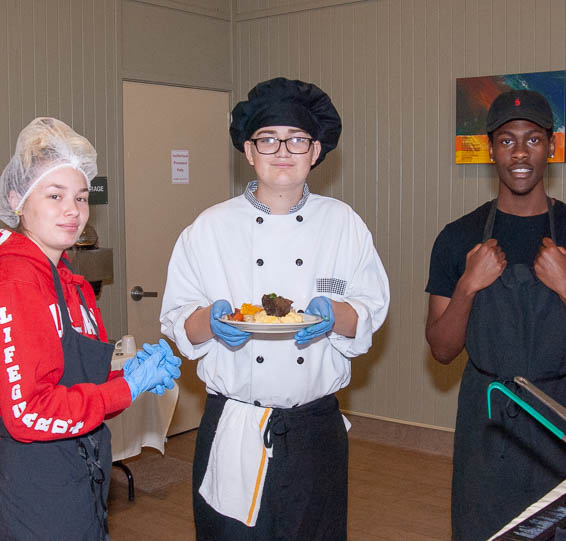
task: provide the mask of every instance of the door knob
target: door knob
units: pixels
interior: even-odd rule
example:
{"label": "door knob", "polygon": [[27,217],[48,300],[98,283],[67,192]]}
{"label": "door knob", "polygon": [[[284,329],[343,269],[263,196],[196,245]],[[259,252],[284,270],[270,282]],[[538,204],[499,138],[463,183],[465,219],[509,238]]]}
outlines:
{"label": "door knob", "polygon": [[142,300],[143,297],[157,297],[158,295],[157,291],[152,291],[144,292],[143,288],[140,286],[135,286],[131,289],[130,293],[131,297],[134,301],[138,301]]}

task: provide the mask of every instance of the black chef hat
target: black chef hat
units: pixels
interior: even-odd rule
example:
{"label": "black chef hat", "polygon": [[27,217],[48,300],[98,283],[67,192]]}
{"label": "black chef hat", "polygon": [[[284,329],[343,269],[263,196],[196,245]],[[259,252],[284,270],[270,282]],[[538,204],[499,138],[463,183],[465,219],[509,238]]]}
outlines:
{"label": "black chef hat", "polygon": [[337,146],[341,130],[341,121],[338,113],[327,94],[314,84],[279,77],[257,84],[248,94],[248,100],[239,102],[233,109],[230,130],[231,140],[237,149],[243,152],[245,141],[249,140],[255,131],[265,126],[291,126],[304,130],[315,140],[321,142],[321,152],[313,168],[324,160],[326,154]]}
{"label": "black chef hat", "polygon": [[486,129],[487,133],[491,133],[504,124],[513,120],[528,120],[548,130],[553,130],[553,112],[548,102],[544,96],[538,92],[531,90],[510,90],[497,96],[493,102],[488,112]]}

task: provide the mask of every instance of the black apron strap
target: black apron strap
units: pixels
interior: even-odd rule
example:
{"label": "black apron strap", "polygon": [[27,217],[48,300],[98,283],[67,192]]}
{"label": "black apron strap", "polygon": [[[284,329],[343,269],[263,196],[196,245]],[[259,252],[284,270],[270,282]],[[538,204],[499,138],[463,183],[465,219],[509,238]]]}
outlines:
{"label": "black apron strap", "polygon": [[68,330],[72,330],[72,325],[63,293],[60,278],[57,269],[51,260],[49,258],[49,263],[51,267],[55,289],[56,291],[58,303],[60,309],[63,331],[63,335]]}
{"label": "black apron strap", "polygon": [[547,203],[548,213],[550,225],[551,238],[554,243],[556,244],[555,222],[554,217],[554,205],[552,204],[552,200],[547,195]]}
{"label": "black apron strap", "polygon": [[[96,333],[97,339],[100,340],[100,334],[99,336],[98,326],[91,314],[81,289],[77,284],[76,288],[80,298],[82,304],[90,321],[94,328]],[[71,265],[65,258],[60,259],[70,272],[73,273],[73,270]],[[51,263],[52,267],[54,265]],[[60,282],[59,285],[60,287]]]}
{"label": "black apron strap", "polygon": [[[498,200],[497,198],[492,201],[489,213],[484,227],[483,238],[482,242],[486,242],[491,236],[492,238],[497,208]],[[554,207],[552,203],[552,199],[547,196],[546,198],[550,228],[551,237],[552,241],[556,244],[555,222],[554,217]]]}
{"label": "black apron strap", "polygon": [[[100,449],[99,438],[105,438],[104,431],[107,430],[103,424],[87,435],[75,438],[78,454],[85,462],[89,472],[90,486],[95,502],[95,512],[102,529],[108,538],[108,525],[107,520],[108,512],[105,495],[104,485],[108,483],[102,462],[100,458]],[[65,370],[61,382],[67,378],[69,363],[68,355],[79,356],[79,351],[74,347],[78,342],[83,341],[90,345],[91,339],[82,336],[73,329],[67,305],[65,301],[60,278],[56,266],[49,260],[61,315],[63,331],[62,343],[65,359]],[[99,347],[102,346],[98,332],[98,328],[91,316],[85,299],[78,285],[76,287],[83,306],[96,331]],[[72,272],[70,265],[63,259],[64,265]]]}
{"label": "black apron strap", "polygon": [[489,213],[484,228],[483,237],[482,242],[486,242],[490,238],[492,237],[495,219],[497,208],[497,204],[498,200],[497,198],[492,201]]}

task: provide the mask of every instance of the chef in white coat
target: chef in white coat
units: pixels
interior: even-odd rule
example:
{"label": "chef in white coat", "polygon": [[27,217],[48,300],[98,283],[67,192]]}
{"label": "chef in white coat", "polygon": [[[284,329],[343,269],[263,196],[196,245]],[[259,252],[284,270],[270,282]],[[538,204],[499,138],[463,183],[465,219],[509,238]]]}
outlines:
{"label": "chef in white coat", "polygon": [[[193,472],[194,516],[198,540],[333,541],[346,539],[348,443],[346,421],[340,413],[334,393],[349,384],[352,358],[369,351],[373,334],[385,320],[389,303],[389,281],[365,223],[346,203],[309,192],[306,175],[337,145],[341,130],[341,120],[328,95],[314,84],[278,78],[260,83],[233,110],[230,131],[233,142],[254,168],[258,179],[250,182],[242,195],[208,208],[180,234],[170,261],[161,314],[162,332],[174,340],[185,357],[199,359],[197,372],[208,392],[205,412],[199,429]],[[292,300],[294,309],[322,317],[321,322],[291,334],[251,334],[219,320],[244,302],[261,304],[262,295],[273,292]]]}

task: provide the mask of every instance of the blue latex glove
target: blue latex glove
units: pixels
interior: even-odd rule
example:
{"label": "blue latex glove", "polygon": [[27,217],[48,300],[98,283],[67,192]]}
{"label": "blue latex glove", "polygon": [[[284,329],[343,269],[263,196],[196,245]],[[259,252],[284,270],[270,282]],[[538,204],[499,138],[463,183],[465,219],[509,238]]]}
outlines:
{"label": "blue latex glove", "polygon": [[123,367],[124,375],[127,375],[152,354],[161,350],[163,350],[164,355],[173,357],[180,362],[176,366],[180,366],[181,363],[179,358],[175,357],[169,345],[164,339],[160,339],[158,344],[153,345],[146,343],[143,344],[143,351],[137,351],[135,355],[127,360]]}
{"label": "blue latex glove", "polygon": [[298,344],[302,345],[317,337],[325,334],[332,330],[335,320],[334,314],[331,301],[326,296],[320,296],[312,299],[305,310],[306,314],[316,315],[321,317],[323,321],[300,330],[296,333],[294,337]]}
{"label": "blue latex glove", "polygon": [[142,347],[142,351],[138,352],[138,356],[143,360],[150,356],[154,353],[161,351],[164,355],[165,359],[176,366],[181,366],[181,362],[180,358],[175,356],[167,341],[161,338],[157,344],[144,343]]}
{"label": "blue latex glove", "polygon": [[159,351],[152,353],[149,357],[130,369],[127,374],[124,374],[124,378],[129,385],[133,402],[139,394],[154,388],[158,385],[162,385],[169,384],[170,380],[175,379],[180,376],[180,371],[177,365],[173,362],[168,362],[161,348]]}
{"label": "blue latex glove", "polygon": [[[166,362],[170,365],[172,370],[176,367],[181,367],[181,359],[175,356],[167,341],[163,339],[160,339],[158,344],[154,344],[144,343],[142,351],[137,352],[138,362],[143,362],[154,353],[161,351],[164,353]],[[174,382],[172,377],[165,378],[163,384],[159,384],[148,391],[158,395],[162,395],[166,389],[174,389]],[[126,374],[126,365],[124,368]]]}
{"label": "blue latex glove", "polygon": [[[138,364],[144,361],[151,356],[154,352],[158,352],[160,348],[156,345],[152,345],[144,342],[142,351],[138,351],[136,355],[137,361]],[[162,384],[158,384],[153,388],[148,391],[161,396],[165,391],[165,386]],[[126,370],[129,360],[124,367],[124,374],[126,374]],[[171,384],[173,384],[171,379]],[[169,384],[169,380],[167,383]]]}
{"label": "blue latex glove", "polygon": [[243,331],[226,323],[219,321],[219,318],[224,315],[231,314],[233,311],[229,301],[223,300],[218,300],[213,303],[210,310],[210,327],[215,335],[232,347],[241,345],[248,339],[251,333]]}
{"label": "blue latex glove", "polygon": [[128,375],[142,363],[148,357],[142,352],[138,351],[135,355],[127,360],[123,367],[124,375]]}

